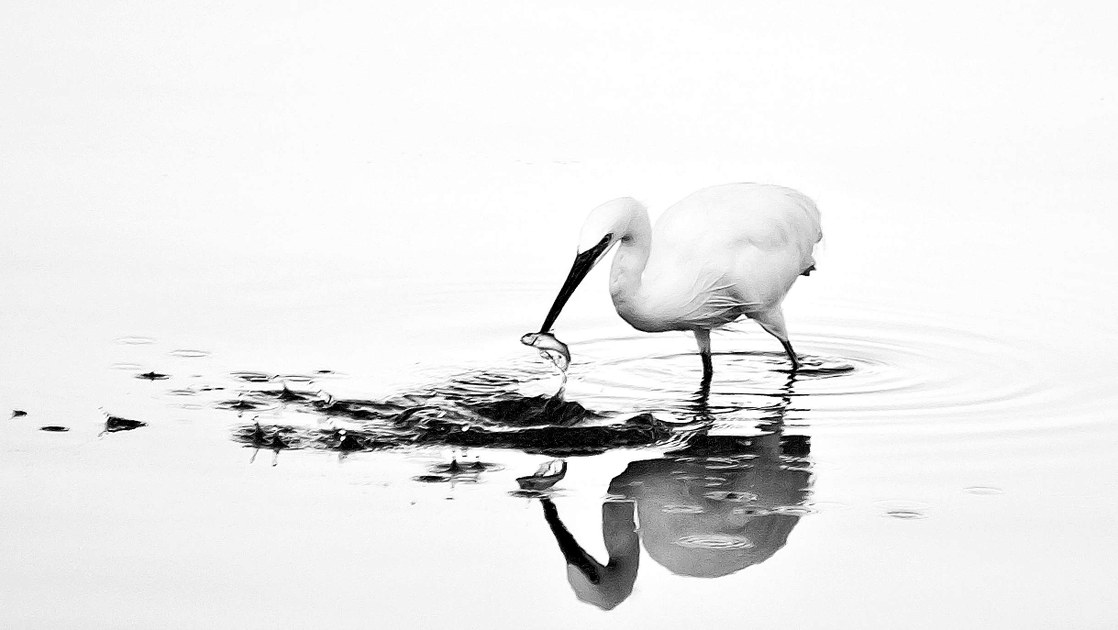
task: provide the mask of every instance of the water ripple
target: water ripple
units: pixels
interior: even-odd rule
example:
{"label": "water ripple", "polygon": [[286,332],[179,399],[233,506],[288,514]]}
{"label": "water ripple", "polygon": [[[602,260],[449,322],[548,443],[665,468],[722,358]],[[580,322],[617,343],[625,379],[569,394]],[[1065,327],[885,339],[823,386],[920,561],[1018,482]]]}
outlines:
{"label": "water ripple", "polygon": [[[1001,339],[936,323],[923,323],[912,314],[906,319],[887,321],[832,320],[803,326],[792,336],[805,367],[792,376],[784,354],[770,349],[775,343],[767,334],[747,328],[717,335],[714,346],[729,349],[714,356],[715,374],[703,409],[730,428],[744,421],[761,421],[778,411],[787,420],[825,417],[833,425],[847,427],[903,423],[924,431],[979,431],[1034,430],[1051,426],[1049,416],[1066,426],[1099,421],[1108,395],[1091,395],[1106,390],[1103,373],[1068,374],[1057,369],[1040,344]],[[575,357],[567,387],[568,394],[598,409],[641,409],[685,417],[692,413],[700,393],[701,365],[688,335],[635,335],[597,338],[570,344]]]}

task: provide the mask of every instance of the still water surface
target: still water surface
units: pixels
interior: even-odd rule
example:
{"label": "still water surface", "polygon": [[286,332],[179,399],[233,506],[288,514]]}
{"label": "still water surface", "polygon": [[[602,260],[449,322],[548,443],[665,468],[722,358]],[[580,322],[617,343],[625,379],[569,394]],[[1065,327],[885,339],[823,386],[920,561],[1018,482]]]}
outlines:
{"label": "still water surface", "polygon": [[[6,280],[25,300],[6,328],[24,333],[5,337],[3,405],[27,413],[0,423],[5,567],[1,574],[5,625],[194,625],[206,622],[252,627],[392,624],[396,628],[451,623],[521,626],[723,624],[855,627],[885,623],[906,627],[1103,627],[1116,619],[1103,602],[1116,576],[1114,424],[1114,323],[1094,312],[1069,312],[1084,299],[1076,285],[1048,286],[1040,320],[991,307],[979,318],[966,301],[1020,303],[1016,287],[957,288],[951,301],[908,281],[936,271],[888,272],[836,279],[870,253],[855,240],[792,291],[788,324],[806,368],[793,376],[771,338],[747,323],[715,336],[715,378],[705,386],[690,336],[637,334],[609,312],[602,271],[593,276],[559,326],[575,357],[565,383],[551,365],[516,342],[544,310],[566,259],[556,255],[552,273],[529,270],[454,283],[418,277],[388,281],[367,270],[344,268],[242,281],[182,277],[184,301],[211,300],[179,314],[154,314],[147,287],[102,288],[122,308],[146,309],[151,326],[124,325],[122,316],[90,317],[90,303],[66,308],[75,288],[43,285],[32,268]],[[567,461],[567,474],[522,488],[516,480],[556,457]],[[1067,277],[1092,273],[1099,260],[1046,260],[1048,272]],[[1043,330],[1062,311],[1079,323],[1076,335]],[[836,233],[874,217],[830,218]],[[307,340],[283,333],[284,326],[315,333]]]}

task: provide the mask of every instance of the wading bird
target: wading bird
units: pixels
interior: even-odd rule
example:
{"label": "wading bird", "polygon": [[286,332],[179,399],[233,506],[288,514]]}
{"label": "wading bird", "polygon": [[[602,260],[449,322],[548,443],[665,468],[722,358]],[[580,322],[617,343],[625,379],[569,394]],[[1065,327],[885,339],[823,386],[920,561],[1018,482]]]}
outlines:
{"label": "wading bird", "polygon": [[564,353],[567,348],[548,334],[561,311],[583,278],[616,245],[610,278],[610,291],[617,313],[633,327],[644,332],[691,331],[695,336],[702,360],[705,380],[712,374],[710,331],[747,316],[780,341],[795,371],[800,364],[788,337],[780,304],[797,278],[814,270],[813,246],[822,239],[819,210],[809,198],[793,189],[772,185],[741,183],[710,187],[693,193],[665,211],[653,230],[646,208],[631,197],[611,200],[592,210],[581,231],[576,259],[538,334],[525,336],[524,343],[540,345],[542,333],[558,343]]}

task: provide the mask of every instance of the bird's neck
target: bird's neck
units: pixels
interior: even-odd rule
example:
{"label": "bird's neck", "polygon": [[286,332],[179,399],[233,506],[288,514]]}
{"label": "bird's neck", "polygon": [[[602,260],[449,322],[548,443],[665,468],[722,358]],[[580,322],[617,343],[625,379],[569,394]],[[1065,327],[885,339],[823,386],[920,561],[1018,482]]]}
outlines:
{"label": "bird's neck", "polygon": [[610,279],[610,290],[613,302],[620,316],[635,327],[643,330],[646,318],[643,311],[647,301],[642,298],[641,293],[644,272],[651,252],[652,240],[651,224],[647,212],[643,208],[634,212],[627,231],[622,238],[612,264]]}

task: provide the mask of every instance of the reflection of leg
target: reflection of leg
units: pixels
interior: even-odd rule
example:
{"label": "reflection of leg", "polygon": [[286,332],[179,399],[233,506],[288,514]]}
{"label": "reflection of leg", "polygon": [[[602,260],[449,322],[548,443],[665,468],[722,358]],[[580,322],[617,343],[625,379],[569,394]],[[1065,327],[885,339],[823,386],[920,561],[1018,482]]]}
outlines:
{"label": "reflection of leg", "polygon": [[593,584],[598,584],[601,580],[602,565],[586,552],[577,542],[561,521],[556,508],[549,498],[544,497],[540,499],[543,508],[545,518],[557,542],[566,562],[579,570]]}
{"label": "reflection of leg", "polygon": [[789,341],[782,312],[778,306],[754,317],[764,330],[778,339],[781,343],[792,364],[792,370],[798,370],[801,365]]}
{"label": "reflection of leg", "polygon": [[709,398],[712,379],[712,372],[705,371],[698,390],[695,395],[695,411],[699,418],[705,420],[709,420]]}

